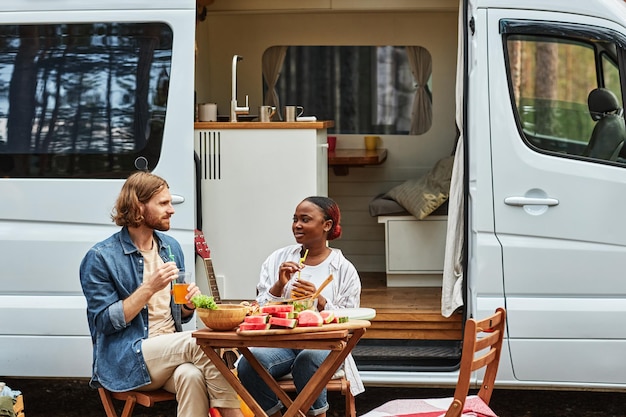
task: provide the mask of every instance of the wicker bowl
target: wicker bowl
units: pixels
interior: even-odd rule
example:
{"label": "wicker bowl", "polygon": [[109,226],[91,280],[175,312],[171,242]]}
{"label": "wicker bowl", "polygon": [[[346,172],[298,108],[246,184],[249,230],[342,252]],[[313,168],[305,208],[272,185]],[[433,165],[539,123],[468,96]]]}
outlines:
{"label": "wicker bowl", "polygon": [[225,331],[233,329],[243,322],[248,310],[248,308],[242,305],[234,304],[218,304],[218,308],[214,310],[202,308],[198,308],[197,311],[198,316],[207,327],[219,331]]}

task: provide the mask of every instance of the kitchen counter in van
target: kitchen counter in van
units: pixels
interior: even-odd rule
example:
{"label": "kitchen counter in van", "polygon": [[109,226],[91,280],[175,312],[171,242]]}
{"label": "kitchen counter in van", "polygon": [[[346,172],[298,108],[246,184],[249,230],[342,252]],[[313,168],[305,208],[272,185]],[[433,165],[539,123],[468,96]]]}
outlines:
{"label": "kitchen counter in van", "polygon": [[[202,230],[210,250],[216,280],[222,299],[253,300],[256,295],[256,286],[263,261],[277,248],[296,243],[291,228],[295,208],[306,197],[317,195],[328,196],[328,158],[327,129],[335,124],[331,121],[310,122],[198,122],[194,124],[194,148],[198,158],[198,170],[201,200]],[[203,287],[207,281],[205,277],[196,277],[196,281]]]}
{"label": "kitchen counter in van", "polygon": [[295,122],[286,122],[277,121],[273,122],[237,122],[233,123],[229,122],[194,122],[194,129],[274,129],[326,129],[334,126],[334,121]]}

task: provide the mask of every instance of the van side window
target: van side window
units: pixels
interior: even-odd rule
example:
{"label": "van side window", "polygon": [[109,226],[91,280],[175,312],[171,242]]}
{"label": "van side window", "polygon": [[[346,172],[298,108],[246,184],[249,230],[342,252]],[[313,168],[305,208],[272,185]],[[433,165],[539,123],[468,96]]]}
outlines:
{"label": "van side window", "polygon": [[611,58],[607,53],[602,53],[600,56],[601,58],[604,86],[619,96],[619,92],[621,91],[620,84],[620,78],[619,69],[617,64],[614,58]]}
{"label": "van side window", "polygon": [[[554,35],[547,33],[532,34],[529,28],[518,33],[505,34],[505,51],[507,58],[507,73],[517,119],[524,140],[532,148],[540,152],[552,153],[564,156],[614,162],[618,161],[624,138],[617,138],[615,144],[603,142],[597,127],[608,120],[602,120],[605,114],[613,117],[611,131],[626,131],[621,113],[623,106],[618,61],[619,46],[609,40],[604,41],[585,36],[584,31],[573,30],[571,37],[565,36],[567,28]],[[603,103],[600,110],[590,108],[589,97],[598,87],[607,95],[614,96],[615,103],[610,109]]]}
{"label": "van side window", "polygon": [[0,177],[25,178],[126,178],[130,172],[142,167],[154,168],[159,160],[167,102],[172,54],[172,31],[168,25],[161,23],[88,23],[84,24],[0,25]]}

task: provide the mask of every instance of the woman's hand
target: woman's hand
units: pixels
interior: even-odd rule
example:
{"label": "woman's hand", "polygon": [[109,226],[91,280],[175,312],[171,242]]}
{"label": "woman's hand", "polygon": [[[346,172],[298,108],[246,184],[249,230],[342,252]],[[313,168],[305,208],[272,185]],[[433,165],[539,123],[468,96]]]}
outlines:
{"label": "woman's hand", "polygon": [[293,284],[292,294],[296,297],[300,298],[301,297],[309,297],[314,294],[316,290],[316,286],[312,282],[301,279],[296,279]]}
{"label": "woman's hand", "polygon": [[[306,298],[311,296],[315,293],[317,289],[315,285],[311,282],[299,279],[294,282],[292,292],[292,296],[298,298]],[[327,301],[322,295],[319,295],[317,299],[317,307],[318,311],[324,310],[326,305]]]}
{"label": "woman's hand", "polygon": [[279,267],[278,278],[277,282],[271,287],[269,292],[273,295],[277,297],[281,296],[284,288],[290,280],[293,274],[302,269],[302,266],[295,262],[291,261],[283,262]]}
{"label": "woman's hand", "polygon": [[279,281],[283,287],[289,282],[293,274],[302,269],[302,265],[301,267],[297,262],[287,261],[280,265],[279,272]]}
{"label": "woman's hand", "polygon": [[286,261],[288,262],[283,262],[278,270],[278,281],[282,285],[283,289],[287,284],[293,275],[297,272],[302,269],[302,266],[296,263],[291,261]]}

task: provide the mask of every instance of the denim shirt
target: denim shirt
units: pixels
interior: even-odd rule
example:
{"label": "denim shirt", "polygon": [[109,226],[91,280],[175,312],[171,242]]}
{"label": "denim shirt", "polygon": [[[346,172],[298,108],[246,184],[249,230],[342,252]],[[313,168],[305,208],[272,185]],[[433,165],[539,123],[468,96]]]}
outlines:
{"label": "denim shirt", "polygon": [[[127,227],[121,230],[102,242],[96,244],[87,253],[80,264],[80,278],[82,289],[87,301],[87,315],[93,346],[93,359],[92,378],[90,384],[94,388],[102,386],[111,391],[125,391],[149,384],[151,380],[142,355],[142,340],[148,338],[148,306],[144,306],[140,313],[128,323],[125,322],[122,302],[142,284],[144,268],[143,256],[132,242]],[[178,268],[184,271],[184,259],[181,247],[175,239],[163,233],[155,232],[155,240],[158,246],[159,256],[166,262],[170,261],[169,249],[173,255]],[[181,307],[171,300],[170,305],[175,325],[176,331],[182,331],[182,323],[190,321],[193,314],[182,320]]]}

